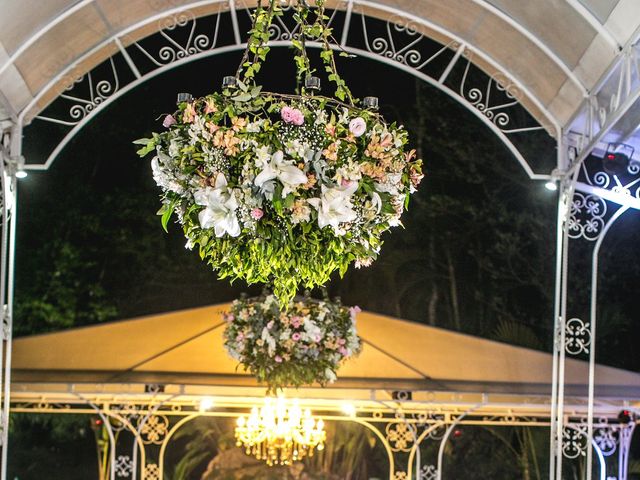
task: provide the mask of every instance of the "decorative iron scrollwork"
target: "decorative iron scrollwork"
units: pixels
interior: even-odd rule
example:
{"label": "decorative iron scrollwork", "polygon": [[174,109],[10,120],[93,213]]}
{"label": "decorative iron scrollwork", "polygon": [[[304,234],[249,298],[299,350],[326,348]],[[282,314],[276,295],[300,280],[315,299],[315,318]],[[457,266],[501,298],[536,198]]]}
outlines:
{"label": "decorative iron scrollwork", "polygon": [[386,429],[386,436],[392,451],[397,452],[409,452],[416,438],[416,430],[415,426],[404,422],[395,422],[387,424]]}
{"label": "decorative iron scrollwork", "polygon": [[573,318],[568,320],[565,327],[565,346],[566,352],[572,355],[588,354],[589,352],[592,339],[591,330],[590,322],[585,322],[578,318]]}
{"label": "decorative iron scrollwork", "polygon": [[562,435],[562,450],[563,454],[566,458],[573,459],[586,455],[587,443],[586,424],[583,426],[565,426]]}
{"label": "decorative iron scrollwork", "polygon": [[605,225],[604,217],[607,215],[607,204],[603,199],[595,195],[590,194],[586,195],[575,191],[572,203],[568,225],[568,236],[575,239],[582,238],[589,241],[596,241]]}
{"label": "decorative iron scrollwork", "polygon": [[420,470],[419,475],[419,479],[422,480],[435,480],[437,477],[437,467],[434,465],[424,465]]}
{"label": "decorative iron scrollwork", "polygon": [[120,455],[116,458],[114,469],[115,473],[118,478],[129,478],[133,470],[133,462],[130,457],[131,456],[125,455]]}
{"label": "decorative iron scrollwork", "polygon": [[147,444],[154,444],[158,445],[161,444],[165,436],[168,432],[169,421],[167,417],[163,415],[152,415],[138,420],[138,427],[144,443]]}

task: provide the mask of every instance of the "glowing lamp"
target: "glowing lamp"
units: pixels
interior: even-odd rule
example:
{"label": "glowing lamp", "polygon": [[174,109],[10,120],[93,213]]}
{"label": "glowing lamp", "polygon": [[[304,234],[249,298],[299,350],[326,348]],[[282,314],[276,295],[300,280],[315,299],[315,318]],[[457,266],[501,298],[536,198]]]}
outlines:
{"label": "glowing lamp", "polygon": [[617,176],[626,172],[634,151],[633,147],[625,144],[615,143],[610,143],[604,156],[602,161],[603,169],[608,174]]}

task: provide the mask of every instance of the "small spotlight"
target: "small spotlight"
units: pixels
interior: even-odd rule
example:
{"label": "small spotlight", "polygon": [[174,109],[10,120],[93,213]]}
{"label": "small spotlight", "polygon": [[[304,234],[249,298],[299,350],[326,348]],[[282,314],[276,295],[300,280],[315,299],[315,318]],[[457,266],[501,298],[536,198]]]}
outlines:
{"label": "small spotlight", "polygon": [[625,173],[630,164],[630,160],[633,156],[634,148],[628,145],[620,143],[610,143],[608,146],[607,151],[603,158],[602,162],[603,170],[610,175],[620,175]]}
{"label": "small spotlight", "polygon": [[627,424],[631,423],[636,420],[635,419],[635,415],[632,411],[628,410],[623,410],[618,414],[618,419],[621,424]]}
{"label": "small spotlight", "polygon": [[552,180],[550,180],[545,183],[545,188],[551,191],[557,191],[558,187],[556,182]]}
{"label": "small spotlight", "polygon": [[16,177],[17,178],[22,179],[27,177],[28,175],[28,173],[24,170],[20,169],[22,170],[18,170],[15,175]]}
{"label": "small spotlight", "polygon": [[200,401],[199,410],[202,412],[210,410],[214,407],[214,403],[213,399],[209,397],[205,397]]}
{"label": "small spotlight", "polygon": [[343,413],[344,413],[350,417],[355,417],[356,415],[356,408],[353,404],[349,403],[343,403],[342,405],[342,409]]}

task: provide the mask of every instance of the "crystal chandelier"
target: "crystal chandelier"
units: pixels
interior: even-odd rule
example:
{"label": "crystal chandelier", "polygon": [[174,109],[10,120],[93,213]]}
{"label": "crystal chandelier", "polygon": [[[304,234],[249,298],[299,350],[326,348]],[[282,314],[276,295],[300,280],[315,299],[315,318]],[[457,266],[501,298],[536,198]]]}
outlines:
{"label": "crystal chandelier", "polygon": [[253,407],[249,416],[239,416],[235,433],[238,446],[244,446],[246,453],[266,462],[269,466],[276,465],[289,465],[307,456],[313,456],[314,449],[323,450],[326,436],[322,419],[315,420],[308,408],[303,412],[297,399],[288,407],[285,398],[279,396],[275,402],[273,398],[265,398],[265,403],[261,408]]}

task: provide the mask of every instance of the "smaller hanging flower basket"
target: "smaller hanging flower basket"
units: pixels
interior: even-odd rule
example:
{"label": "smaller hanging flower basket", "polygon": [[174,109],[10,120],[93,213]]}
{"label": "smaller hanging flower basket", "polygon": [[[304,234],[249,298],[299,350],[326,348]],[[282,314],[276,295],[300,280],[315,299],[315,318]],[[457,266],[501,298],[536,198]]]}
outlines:
{"label": "smaller hanging flower basket", "polygon": [[339,302],[322,301],[306,298],[290,302],[283,312],[275,295],[256,298],[242,298],[233,302],[231,309],[225,316],[227,324],[224,334],[225,347],[230,355],[261,382],[266,383],[270,391],[285,388],[318,383],[324,386],[336,380],[336,372],[342,363],[360,352],[361,343],[356,331],[355,322],[359,308],[342,306]]}

